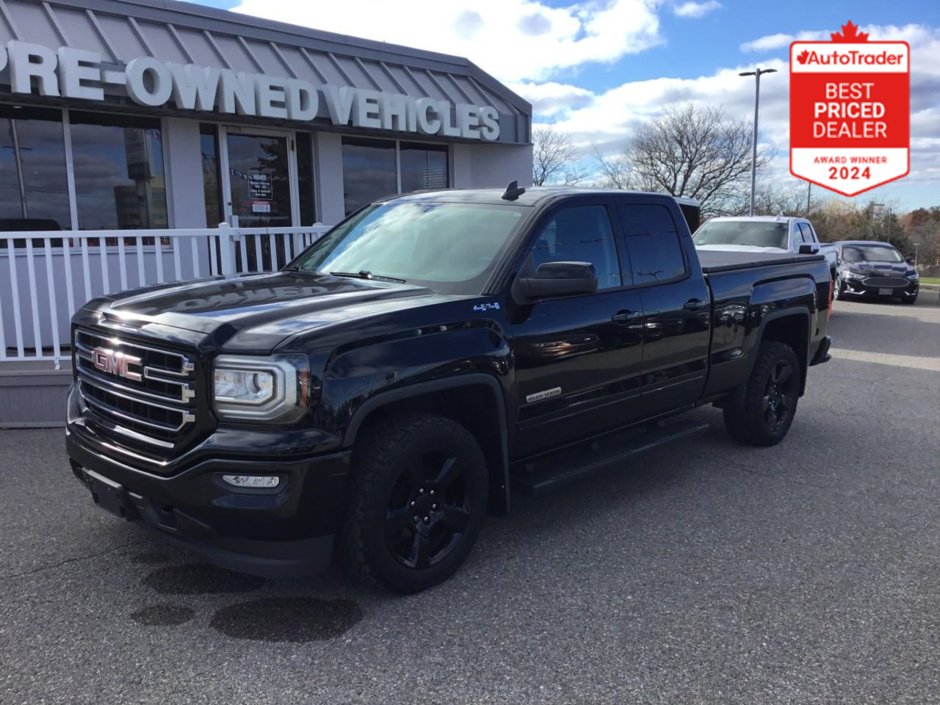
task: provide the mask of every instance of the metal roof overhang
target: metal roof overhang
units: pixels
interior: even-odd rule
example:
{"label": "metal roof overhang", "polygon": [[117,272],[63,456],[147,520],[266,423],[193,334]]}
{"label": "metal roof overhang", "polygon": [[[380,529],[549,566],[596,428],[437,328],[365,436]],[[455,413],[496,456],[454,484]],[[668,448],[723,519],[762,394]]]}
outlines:
{"label": "metal roof overhang", "polygon": [[[167,62],[204,66],[304,80],[315,86],[328,84],[491,107],[499,112],[500,134],[497,143],[522,144],[530,143],[531,105],[466,59],[294,26],[172,0],[0,0],[0,44],[12,39],[44,45],[52,49],[64,46],[98,52],[105,63],[121,67],[137,57],[148,56]],[[138,109],[124,94],[106,89],[106,101]],[[349,127],[335,128],[319,117],[312,123],[315,127],[362,133],[376,131]],[[207,114],[173,110],[167,107],[146,112],[194,117]],[[225,115],[226,119],[272,124],[271,119]],[[5,94],[9,89],[9,70],[0,71],[0,86]],[[78,102],[67,101],[72,108],[85,107]],[[42,99],[49,103],[64,103],[53,99]]]}

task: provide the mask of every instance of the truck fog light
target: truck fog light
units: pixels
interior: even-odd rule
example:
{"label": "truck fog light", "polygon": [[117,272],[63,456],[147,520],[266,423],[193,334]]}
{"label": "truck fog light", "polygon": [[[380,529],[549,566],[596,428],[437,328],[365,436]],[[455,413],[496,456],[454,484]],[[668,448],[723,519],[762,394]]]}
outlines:
{"label": "truck fog light", "polygon": [[246,475],[222,474],[222,480],[231,485],[240,488],[265,489],[271,489],[277,487],[280,482],[280,477],[275,475]]}

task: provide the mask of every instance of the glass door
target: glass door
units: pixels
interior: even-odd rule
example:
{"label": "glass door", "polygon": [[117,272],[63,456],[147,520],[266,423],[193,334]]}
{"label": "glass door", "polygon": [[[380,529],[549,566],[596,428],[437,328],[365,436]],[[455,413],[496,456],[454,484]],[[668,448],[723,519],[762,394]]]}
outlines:
{"label": "glass door", "polygon": [[223,152],[223,184],[226,221],[243,228],[267,227],[286,227],[296,224],[298,207],[296,193],[296,161],[291,134],[260,130],[241,131],[236,128],[221,129]]}

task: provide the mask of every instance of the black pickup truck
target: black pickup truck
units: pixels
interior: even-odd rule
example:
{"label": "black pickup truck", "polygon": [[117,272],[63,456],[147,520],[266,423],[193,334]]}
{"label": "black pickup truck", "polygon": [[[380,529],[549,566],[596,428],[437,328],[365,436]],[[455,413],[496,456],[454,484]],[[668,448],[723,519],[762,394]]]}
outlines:
{"label": "black pickup truck", "polygon": [[350,216],[279,272],[164,285],[102,297],[86,304],[72,319],[74,383],[68,402],[67,449],[74,473],[103,507],[198,549],[222,566],[255,574],[282,576],[316,572],[335,554],[351,574],[398,592],[420,591],[450,576],[466,558],[488,513],[507,513],[512,492],[545,490],[702,428],[702,424],[668,418],[708,402],[722,407],[728,433],[742,442],[769,447],[785,437],[805,387],[808,367],[829,360],[830,275],[823,256],[695,251],[685,217],[674,198],[651,194],[562,189],[519,189],[423,192],[379,201]]}

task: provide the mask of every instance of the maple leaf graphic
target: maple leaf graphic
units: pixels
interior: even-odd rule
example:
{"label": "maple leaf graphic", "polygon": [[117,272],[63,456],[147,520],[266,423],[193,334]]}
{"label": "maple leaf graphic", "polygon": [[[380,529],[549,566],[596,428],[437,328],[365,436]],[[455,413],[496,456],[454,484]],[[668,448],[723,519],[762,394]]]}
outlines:
{"label": "maple leaf graphic", "polygon": [[804,49],[796,58],[801,65],[806,63],[809,56],[809,51]]}
{"label": "maple leaf graphic", "polygon": [[869,34],[864,32],[858,32],[859,27],[850,20],[842,26],[842,32],[835,33],[831,33],[831,41],[838,43],[850,43],[867,42],[869,39]]}

